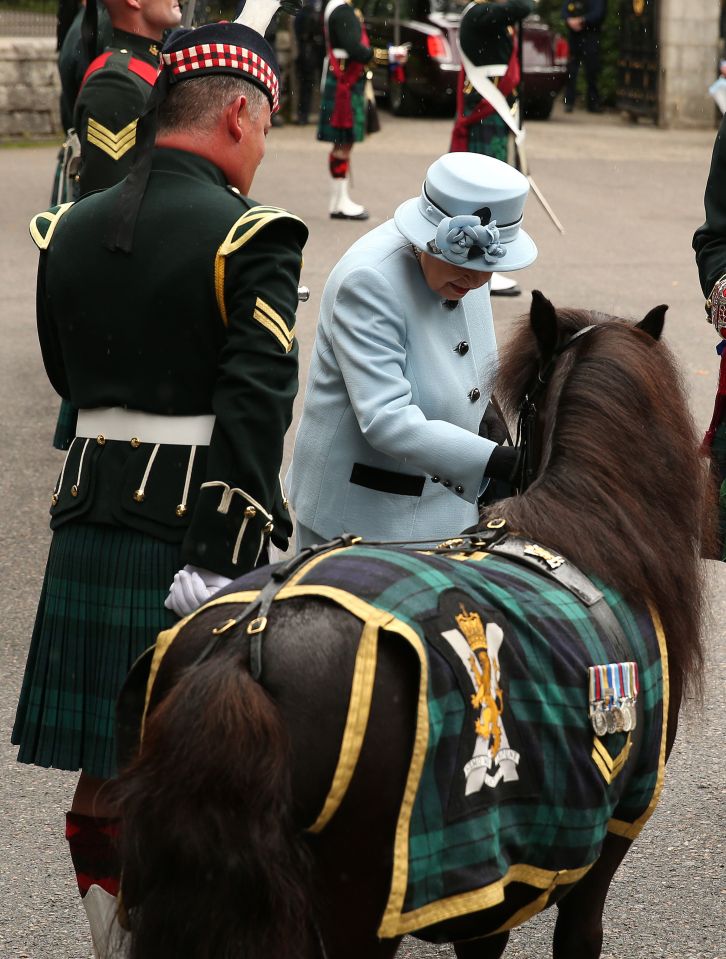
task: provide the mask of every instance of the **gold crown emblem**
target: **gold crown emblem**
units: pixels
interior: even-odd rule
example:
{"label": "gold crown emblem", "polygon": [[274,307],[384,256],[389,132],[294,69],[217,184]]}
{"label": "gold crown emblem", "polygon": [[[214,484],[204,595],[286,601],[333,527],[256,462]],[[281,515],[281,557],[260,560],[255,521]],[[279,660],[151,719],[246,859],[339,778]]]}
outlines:
{"label": "gold crown emblem", "polygon": [[485,631],[480,615],[476,612],[468,613],[463,604],[460,604],[461,614],[455,616],[455,619],[468,644],[472,650],[482,649],[486,650],[487,646]]}

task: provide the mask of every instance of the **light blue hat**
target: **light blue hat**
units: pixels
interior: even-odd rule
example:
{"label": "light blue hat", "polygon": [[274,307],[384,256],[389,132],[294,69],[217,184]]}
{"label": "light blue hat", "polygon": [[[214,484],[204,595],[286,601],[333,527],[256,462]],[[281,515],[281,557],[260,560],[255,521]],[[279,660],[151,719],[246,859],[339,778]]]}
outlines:
{"label": "light blue hat", "polygon": [[521,228],[524,206],[530,186],[525,176],[507,163],[479,154],[458,152],[443,155],[429,167],[420,196],[401,203],[394,215],[394,222],[401,233],[421,250],[439,259],[475,270],[505,272],[520,270],[530,265],[537,258],[537,248],[530,236]]}

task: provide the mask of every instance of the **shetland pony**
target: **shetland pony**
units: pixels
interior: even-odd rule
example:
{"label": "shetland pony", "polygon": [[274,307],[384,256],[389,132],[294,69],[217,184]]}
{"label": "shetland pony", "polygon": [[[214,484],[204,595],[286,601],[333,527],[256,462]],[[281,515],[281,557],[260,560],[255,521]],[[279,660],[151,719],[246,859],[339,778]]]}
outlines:
{"label": "shetland pony", "polygon": [[[396,826],[416,733],[418,666],[409,648],[381,634],[372,688],[372,699],[358,758],[337,811],[319,832],[305,831],[319,817],[336,772],[361,630],[359,618],[324,598],[302,595],[273,602],[264,634],[261,683],[254,680],[245,603],[208,604],[184,623],[157,667],[147,706],[142,746],[118,781],[116,796],[122,818],[122,911],[131,933],[130,959],[386,959],[395,955],[401,935],[381,939],[377,933],[391,885]],[[531,311],[502,356],[496,391],[509,414],[519,414],[527,449],[521,479],[522,493],[489,506],[480,527],[492,520],[556,552],[637,607],[657,610],[668,650],[661,667],[669,689],[665,757],[673,746],[681,697],[687,688],[698,691],[702,675],[700,555],[709,542],[710,482],[675,364],[660,338],[666,307],[656,307],[638,325],[590,311],[559,310],[535,291]],[[603,907],[610,882],[631,841],[608,831],[595,862],[575,883],[551,889],[539,906],[557,905],[553,950],[555,959],[596,959],[601,953]],[[458,959],[496,959],[505,951],[509,926],[484,907],[410,932],[428,940],[453,942]],[[532,899],[515,881],[507,893],[525,904]],[[226,591],[244,591],[247,576]],[[220,620],[234,627],[220,636]],[[592,737],[586,710],[581,722]]]}

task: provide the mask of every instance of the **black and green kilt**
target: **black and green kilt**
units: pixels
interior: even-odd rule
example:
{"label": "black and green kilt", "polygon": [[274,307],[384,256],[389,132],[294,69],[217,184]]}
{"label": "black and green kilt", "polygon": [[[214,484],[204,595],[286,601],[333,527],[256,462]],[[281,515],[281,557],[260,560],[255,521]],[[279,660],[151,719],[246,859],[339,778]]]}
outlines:
{"label": "black and green kilt", "polygon": [[351,87],[351,100],[353,119],[353,128],[343,128],[333,127],[330,122],[334,106],[337,83],[332,71],[328,69],[322,93],[317,139],[322,141],[336,143],[353,143],[363,141],[365,137],[366,123],[365,97],[364,93],[365,79],[365,74]]}
{"label": "black and green kilt", "polygon": [[[508,161],[508,142],[510,134],[509,128],[497,114],[492,114],[473,124],[469,129],[468,151],[489,156],[504,162]],[[465,109],[464,113],[467,115],[473,111]]]}
{"label": "black and green kilt", "polygon": [[129,670],[139,655],[154,642],[159,631],[176,623],[176,616],[162,605],[174,575],[180,567],[180,547],[126,528],[77,523],[61,526],[53,535],[11,742],[19,746],[18,761],[45,767],[75,770],[106,779],[116,773],[114,730],[116,697]]}

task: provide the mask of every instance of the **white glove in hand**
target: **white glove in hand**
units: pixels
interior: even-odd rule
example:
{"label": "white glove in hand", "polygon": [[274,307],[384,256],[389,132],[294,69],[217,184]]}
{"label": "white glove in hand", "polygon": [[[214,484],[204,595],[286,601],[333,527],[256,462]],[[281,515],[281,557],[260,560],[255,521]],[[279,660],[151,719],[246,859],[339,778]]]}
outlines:
{"label": "white glove in hand", "polygon": [[404,44],[405,45],[390,45],[388,48],[388,53],[389,63],[402,65],[406,64],[409,57],[409,50],[408,45]]}
{"label": "white glove in hand", "polygon": [[187,616],[204,603],[222,588],[231,582],[230,578],[215,573],[206,569],[187,564],[183,569],[176,573],[164,605],[180,617]]}

